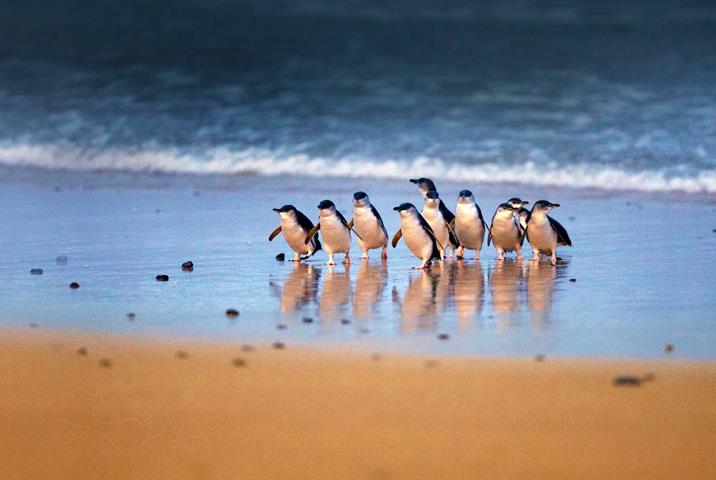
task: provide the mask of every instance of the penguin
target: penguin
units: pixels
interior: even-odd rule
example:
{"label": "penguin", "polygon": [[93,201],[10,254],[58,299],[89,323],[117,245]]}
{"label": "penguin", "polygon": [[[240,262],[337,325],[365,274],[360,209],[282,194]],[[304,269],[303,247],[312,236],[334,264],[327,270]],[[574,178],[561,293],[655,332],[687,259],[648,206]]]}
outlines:
{"label": "penguin", "polygon": [[499,205],[492,219],[488,237],[488,246],[491,240],[498,254],[498,260],[504,260],[504,252],[516,251],[518,261],[522,259],[521,248],[524,240],[523,231],[516,214],[517,209],[509,203],[504,203]]}
{"label": "penguin", "polygon": [[386,259],[387,255],[388,235],[381,217],[376,208],[372,205],[368,196],[365,192],[360,191],[353,194],[353,217],[349,224],[353,226],[354,231],[359,234],[358,243],[361,250],[363,259],[368,259],[368,250],[382,247],[381,259]]}
{"label": "penguin", "polygon": [[[431,191],[437,191],[436,187],[434,183],[431,179],[422,177],[417,179],[410,179],[409,181],[417,185],[420,191],[424,197]],[[446,207],[444,203],[440,199],[439,206],[440,210],[443,216],[448,223],[451,223],[456,216]]]}
{"label": "penguin", "polygon": [[522,230],[524,231],[526,228],[528,218],[530,213],[528,209],[523,207],[530,202],[516,197],[512,197],[506,202],[516,209],[515,213],[518,219]]}
{"label": "penguin", "polygon": [[[441,202],[439,195],[436,191],[430,191],[425,195],[424,206],[421,214],[430,226],[435,236],[438,243],[438,248],[440,252],[441,258],[445,257],[447,248],[451,245],[455,249],[450,239],[451,227],[448,226],[447,221],[443,216],[439,206]],[[452,252],[450,256],[452,259]]]}
{"label": "penguin", "polygon": [[323,249],[318,237],[313,238],[308,242],[304,242],[306,235],[314,228],[313,224],[305,214],[298,210],[292,205],[285,205],[279,208],[272,209],[279,214],[281,224],[273,231],[269,237],[270,242],[282,231],[286,242],[295,253],[295,257],[292,261],[297,261],[304,260],[314,255],[317,251]]}
{"label": "penguin", "polygon": [[457,253],[457,258],[463,258],[464,248],[475,250],[475,258],[479,259],[482,246],[484,239],[485,231],[489,229],[485,221],[480,208],[475,201],[474,195],[468,190],[463,190],[459,193],[454,226],[454,231],[458,238],[460,243]]}
{"label": "penguin", "polygon": [[316,226],[311,229],[305,237],[305,243],[308,244],[317,231],[321,229],[323,234],[324,248],[328,256],[328,265],[336,265],[333,257],[335,253],[345,253],[343,263],[350,264],[350,259],[349,254],[351,246],[351,227],[348,223],[345,218],[336,208],[333,202],[329,200],[324,200],[317,205],[319,212],[319,220]]}
{"label": "penguin", "polygon": [[408,203],[404,203],[392,209],[400,214],[401,227],[396,233],[393,238],[392,243],[394,249],[401,237],[405,237],[405,242],[412,253],[422,261],[421,265],[415,268],[420,269],[429,268],[433,260],[440,260],[440,255],[435,235],[433,231],[428,223],[417,210],[413,204]]}
{"label": "penguin", "polygon": [[541,200],[534,203],[528,219],[525,234],[531,246],[533,253],[532,260],[539,260],[540,254],[551,255],[551,264],[556,265],[557,259],[556,252],[557,246],[573,246],[566,229],[560,223],[547,215],[549,211],[560,206],[560,205],[545,200]]}

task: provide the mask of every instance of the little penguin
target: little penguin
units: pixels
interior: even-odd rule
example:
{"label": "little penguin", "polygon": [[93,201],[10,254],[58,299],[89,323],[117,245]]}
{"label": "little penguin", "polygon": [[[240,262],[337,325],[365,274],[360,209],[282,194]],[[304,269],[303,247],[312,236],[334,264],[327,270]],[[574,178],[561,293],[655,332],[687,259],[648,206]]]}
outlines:
{"label": "little penguin", "polygon": [[353,217],[350,223],[357,234],[359,247],[361,248],[363,259],[367,259],[369,250],[383,247],[382,248],[381,258],[386,259],[387,253],[388,235],[381,217],[376,208],[372,205],[368,196],[365,192],[360,191],[353,194]]}
{"label": "little penguin", "polygon": [[[454,252],[455,246],[451,240],[451,229],[443,215],[439,207],[440,202],[439,195],[436,191],[431,191],[426,194],[424,202],[424,206],[421,214],[430,226],[436,238],[441,257],[445,257],[447,248],[452,247]],[[452,259],[452,252],[450,256]]]}
{"label": "little penguin", "polygon": [[529,204],[529,201],[523,200],[517,197],[514,197],[509,199],[506,203],[510,204],[511,206],[515,208],[515,213],[519,221],[521,228],[523,231],[526,229],[527,221],[531,212],[523,206]]}
{"label": "little penguin", "polygon": [[304,242],[306,235],[314,228],[313,224],[305,214],[298,210],[292,205],[285,205],[279,208],[272,209],[279,214],[280,220],[280,226],[275,229],[268,238],[270,242],[282,231],[286,242],[295,253],[295,257],[293,261],[298,261],[309,258],[322,248],[318,236],[313,237],[308,243]]}
{"label": "little penguin", "polygon": [[455,233],[459,239],[460,245],[457,251],[457,258],[463,258],[464,248],[475,250],[475,258],[479,260],[485,232],[488,228],[481,211],[475,200],[474,196],[470,190],[462,190],[459,195],[456,210],[454,229]]}
{"label": "little penguin", "polygon": [[534,204],[527,222],[525,233],[533,251],[533,255],[532,260],[539,260],[540,254],[551,255],[551,264],[556,265],[557,261],[556,250],[558,246],[573,246],[566,229],[560,223],[547,215],[549,211],[561,205],[544,200],[539,200]]}
{"label": "little penguin", "polygon": [[488,245],[492,242],[498,254],[498,260],[503,260],[505,252],[516,252],[518,260],[522,259],[521,249],[524,238],[519,221],[516,215],[517,209],[509,203],[504,203],[499,205],[492,219],[490,230],[488,237]]}
{"label": "little penguin", "polygon": [[401,227],[393,237],[392,244],[394,249],[401,237],[405,238],[405,242],[411,252],[422,261],[421,265],[413,268],[422,269],[427,268],[431,266],[432,260],[440,260],[441,257],[435,235],[429,224],[421,215],[413,204],[408,203],[404,203],[393,208],[393,210],[399,212],[400,217]]}
{"label": "little penguin", "polygon": [[328,265],[336,265],[333,257],[335,253],[345,253],[343,263],[350,263],[350,259],[349,254],[351,246],[351,227],[332,201],[328,200],[324,200],[317,205],[319,212],[319,220],[317,225],[311,229],[305,237],[305,243],[308,244],[319,229],[322,230],[324,248],[328,256]]}
{"label": "little penguin", "polygon": [[[424,198],[426,197],[428,192],[433,191],[437,192],[437,189],[433,181],[428,178],[423,177],[416,179],[410,179],[410,182],[417,185]],[[440,200],[439,205],[440,210],[443,216],[449,224],[451,223],[456,216],[447,208],[442,200]]]}

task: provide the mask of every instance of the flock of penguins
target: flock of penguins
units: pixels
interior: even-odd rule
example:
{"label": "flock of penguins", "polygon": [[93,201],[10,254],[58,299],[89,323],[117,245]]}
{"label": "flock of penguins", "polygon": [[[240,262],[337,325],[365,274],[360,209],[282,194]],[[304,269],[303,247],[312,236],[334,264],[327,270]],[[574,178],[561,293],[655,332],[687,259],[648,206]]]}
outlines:
{"label": "flock of penguins", "polygon": [[[400,228],[391,239],[394,249],[402,237],[410,252],[423,262],[417,268],[429,268],[433,260],[443,260],[446,256],[462,258],[466,249],[473,250],[478,259],[487,232],[487,245],[493,244],[501,261],[506,252],[515,252],[518,259],[522,259],[522,248],[526,237],[533,252],[533,260],[539,261],[541,255],[549,255],[553,265],[557,262],[556,250],[558,246],[571,246],[571,240],[565,228],[547,214],[560,205],[544,200],[536,201],[530,210],[524,207],[530,202],[514,197],[498,206],[488,226],[470,190],[461,190],[454,215],[441,200],[433,181],[427,177],[409,180],[418,186],[424,198],[423,210],[419,211],[412,203],[403,203],[393,208],[400,216]],[[367,194],[359,191],[353,196],[353,217],[349,222],[329,199],[318,204],[319,220],[315,226],[307,216],[290,204],[273,209],[280,216],[280,226],[270,234],[269,242],[282,232],[287,243],[295,253],[295,262],[306,259],[323,249],[328,254],[328,265],[335,265],[334,253],[345,254],[344,263],[350,263],[351,232],[355,233],[363,258],[368,258],[368,250],[382,248],[382,258],[387,258],[388,234],[379,213],[371,203]],[[323,239],[323,246],[317,235],[320,229]]]}

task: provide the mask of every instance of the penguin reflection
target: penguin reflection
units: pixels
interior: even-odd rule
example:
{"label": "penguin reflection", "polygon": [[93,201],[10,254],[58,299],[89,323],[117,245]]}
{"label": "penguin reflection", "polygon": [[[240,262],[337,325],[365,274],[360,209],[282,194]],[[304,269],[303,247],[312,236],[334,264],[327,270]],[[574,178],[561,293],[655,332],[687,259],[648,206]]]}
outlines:
{"label": "penguin reflection", "polygon": [[322,320],[327,323],[331,323],[333,320],[342,315],[345,305],[349,304],[351,291],[350,276],[350,268],[349,264],[345,264],[345,268],[337,267],[332,265],[328,267],[328,271],[323,275],[322,288],[319,301],[319,310]]}
{"label": "penguin reflection", "polygon": [[513,312],[518,309],[519,305],[520,282],[522,274],[521,269],[521,263],[511,259],[499,260],[492,271],[489,279],[491,288],[493,309],[498,313],[506,313]]}
{"label": "penguin reflection", "polygon": [[411,279],[403,298],[401,308],[402,322],[401,331],[410,332],[417,330],[434,330],[438,326],[437,317],[442,311],[449,294],[448,290],[449,286],[448,275],[441,275],[444,266],[441,262],[441,268],[433,268],[429,270],[424,270]]}
{"label": "penguin reflection", "polygon": [[464,329],[472,327],[477,316],[483,305],[484,299],[484,276],[481,264],[478,260],[476,263],[459,262],[453,265],[455,307],[459,326]]}
{"label": "penguin reflection", "polygon": [[371,264],[366,260],[362,260],[356,279],[355,288],[353,294],[353,315],[357,318],[365,319],[370,318],[373,314],[374,307],[380,300],[386,285],[387,267],[387,262],[382,262],[379,264]]}
{"label": "penguin reflection", "polygon": [[283,287],[279,289],[275,283],[270,282],[270,286],[272,290],[280,299],[280,308],[281,312],[294,311],[315,300],[317,295],[317,287],[320,276],[320,270],[315,269],[311,264],[295,263],[293,270],[286,278],[283,284]]}
{"label": "penguin reflection", "polygon": [[557,268],[553,265],[549,263],[539,262],[530,262],[526,275],[527,295],[528,307],[532,313],[533,323],[534,326],[543,326],[548,320],[548,316],[552,305],[555,282],[557,275]]}

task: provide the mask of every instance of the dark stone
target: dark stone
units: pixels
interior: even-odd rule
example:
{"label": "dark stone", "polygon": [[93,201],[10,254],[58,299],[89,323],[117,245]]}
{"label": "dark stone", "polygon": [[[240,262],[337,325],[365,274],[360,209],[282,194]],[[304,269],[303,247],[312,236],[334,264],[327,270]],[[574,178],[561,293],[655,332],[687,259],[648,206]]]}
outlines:
{"label": "dark stone", "polygon": [[136,314],[131,312],[126,314],[129,321],[134,321]]}
{"label": "dark stone", "polygon": [[277,324],[276,327],[279,330],[285,330],[287,329],[287,325],[285,324]]}
{"label": "dark stone", "polygon": [[618,376],[613,380],[614,385],[619,386],[640,386],[642,381],[639,377],[630,375],[621,375],[623,376]]}
{"label": "dark stone", "polygon": [[442,334],[438,334],[437,337],[438,340],[449,340],[450,337],[449,334],[445,333],[440,333]]}
{"label": "dark stone", "polygon": [[39,268],[34,268],[30,270],[30,274],[33,275],[41,275],[44,273],[43,269]]}
{"label": "dark stone", "polygon": [[187,351],[179,350],[175,354],[178,359],[185,359],[189,358],[189,354]]}
{"label": "dark stone", "polygon": [[284,253],[280,253],[276,255],[275,258],[278,261],[285,261],[285,255]]}
{"label": "dark stone", "polygon": [[342,320],[341,318],[341,324],[346,325],[350,324],[352,322],[348,319],[343,318]]}
{"label": "dark stone", "polygon": [[534,358],[536,362],[543,362],[546,358],[547,357],[543,354],[536,354]]}
{"label": "dark stone", "polygon": [[194,265],[192,261],[187,261],[181,264],[182,271],[193,271]]}
{"label": "dark stone", "polygon": [[75,282],[73,282],[68,286],[72,289],[78,289],[80,287],[79,283]]}
{"label": "dark stone", "polygon": [[712,229],[712,233],[716,233],[716,229]]}
{"label": "dark stone", "polygon": [[241,351],[246,352],[252,352],[255,350],[253,346],[251,345],[246,344],[241,346]]}
{"label": "dark stone", "polygon": [[60,255],[56,257],[55,261],[57,265],[66,265],[68,262],[68,257],[65,255]]}
{"label": "dark stone", "polygon": [[675,347],[674,346],[673,344],[667,344],[665,347],[665,352],[667,353],[671,353],[673,352]]}
{"label": "dark stone", "polygon": [[575,282],[577,281],[576,278],[570,278],[569,281],[574,283]]}
{"label": "dark stone", "polygon": [[247,363],[243,358],[237,358],[239,357],[232,359],[232,363],[235,367],[240,368],[246,367]]}
{"label": "dark stone", "polygon": [[38,328],[39,326],[39,324],[35,323],[31,323],[29,324],[30,328]]}
{"label": "dark stone", "polygon": [[160,275],[156,275],[155,280],[161,282],[166,282],[169,280],[169,276],[165,274],[158,274]]}
{"label": "dark stone", "polygon": [[308,324],[313,323],[314,319],[311,317],[304,317],[302,320],[302,322]]}
{"label": "dark stone", "polygon": [[276,349],[280,350],[285,349],[285,344],[281,342],[274,342],[272,345],[273,348]]}
{"label": "dark stone", "polygon": [[231,308],[229,309],[227,309],[225,313],[228,318],[235,318],[239,316],[239,311],[235,309]]}
{"label": "dark stone", "polygon": [[76,351],[77,354],[81,356],[86,356],[88,353],[86,347],[79,347]]}
{"label": "dark stone", "polygon": [[106,358],[101,358],[98,363],[99,363],[99,366],[105,368],[109,368],[112,366],[112,362],[110,359]]}

